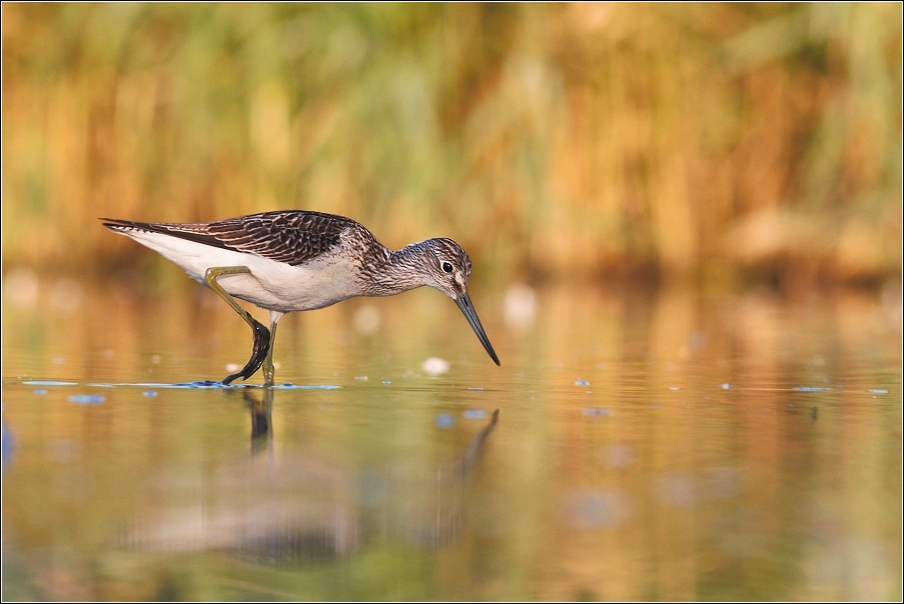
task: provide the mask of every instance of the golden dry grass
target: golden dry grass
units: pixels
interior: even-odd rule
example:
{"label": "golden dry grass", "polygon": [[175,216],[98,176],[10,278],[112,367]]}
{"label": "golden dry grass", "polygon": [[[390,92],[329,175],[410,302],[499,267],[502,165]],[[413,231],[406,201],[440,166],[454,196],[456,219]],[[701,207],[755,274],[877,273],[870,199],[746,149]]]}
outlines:
{"label": "golden dry grass", "polygon": [[454,236],[480,261],[508,274],[556,276],[650,274],[722,283],[752,274],[804,285],[820,280],[876,280],[901,271],[901,6],[891,4],[695,5],[333,5],[3,4],[3,265],[87,269],[131,262],[145,251],[100,227],[97,216],[163,221],[210,220],[270,209],[301,208],[346,214],[363,222],[391,247],[436,235]]}

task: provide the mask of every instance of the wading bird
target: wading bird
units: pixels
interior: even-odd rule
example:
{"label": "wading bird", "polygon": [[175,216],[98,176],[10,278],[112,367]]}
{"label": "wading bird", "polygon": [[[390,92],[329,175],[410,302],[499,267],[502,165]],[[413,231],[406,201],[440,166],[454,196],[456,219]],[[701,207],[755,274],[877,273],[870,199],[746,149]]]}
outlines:
{"label": "wading bird", "polygon": [[[223,379],[225,385],[238,378],[247,379],[263,366],[265,385],[274,385],[273,347],[278,321],[288,312],[319,309],[356,296],[389,296],[422,286],[430,286],[446,294],[456,302],[487,352],[498,366],[499,361],[479,320],[467,292],[467,282],[471,272],[471,261],[461,247],[451,239],[437,238],[411,244],[397,251],[388,250],[362,225],[346,217],[307,211],[273,211],[206,223],[149,223],[103,218],[103,224],[112,231],[125,235],[154,250],[183,269],[192,278],[216,292],[251,326],[255,338],[251,358],[242,370]],[[270,330],[252,317],[234,298],[242,299],[270,312]]]}

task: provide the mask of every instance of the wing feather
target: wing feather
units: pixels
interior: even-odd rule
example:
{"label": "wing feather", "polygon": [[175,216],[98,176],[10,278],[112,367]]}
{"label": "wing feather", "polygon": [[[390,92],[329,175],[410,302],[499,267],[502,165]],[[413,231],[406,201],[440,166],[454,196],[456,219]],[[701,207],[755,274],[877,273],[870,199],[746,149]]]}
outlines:
{"label": "wing feather", "polygon": [[207,223],[145,223],[113,219],[104,219],[104,225],[113,230],[124,231],[135,229],[166,234],[214,247],[253,254],[272,260],[295,266],[302,264],[330,251],[340,244],[342,234],[351,228],[366,229],[351,219],[335,215],[304,211],[274,211]]}

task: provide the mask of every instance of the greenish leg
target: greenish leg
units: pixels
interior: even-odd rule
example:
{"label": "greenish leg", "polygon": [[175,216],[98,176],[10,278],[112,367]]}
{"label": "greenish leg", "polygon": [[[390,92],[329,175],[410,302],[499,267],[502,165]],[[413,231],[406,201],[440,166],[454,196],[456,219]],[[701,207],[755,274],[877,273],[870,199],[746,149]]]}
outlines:
{"label": "greenish leg", "polygon": [[263,362],[263,369],[265,381],[265,386],[270,386],[274,385],[274,377],[275,371],[272,360],[273,354],[276,330],[278,322],[284,313],[270,310],[270,333],[268,350],[267,355]]}
{"label": "greenish leg", "polygon": [[[240,377],[244,380],[250,377],[260,368],[263,361],[270,356],[272,337],[266,327],[257,321],[229,294],[220,286],[216,279],[221,276],[239,274],[250,274],[250,269],[243,266],[230,266],[228,267],[213,267],[206,270],[205,279],[209,287],[229,304],[252,328],[254,335],[254,346],[251,358],[242,370],[223,379],[223,384],[228,384]],[[271,361],[270,379],[272,384],[272,363]]]}

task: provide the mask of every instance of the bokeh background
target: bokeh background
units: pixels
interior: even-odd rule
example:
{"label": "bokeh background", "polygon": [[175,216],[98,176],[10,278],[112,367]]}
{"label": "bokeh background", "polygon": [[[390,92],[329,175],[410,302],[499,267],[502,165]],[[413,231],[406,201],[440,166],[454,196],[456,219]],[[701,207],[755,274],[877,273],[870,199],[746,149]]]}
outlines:
{"label": "bokeh background", "polygon": [[[2,519],[0,596],[5,600],[358,600],[901,601],[902,4],[351,4],[2,3]],[[472,296],[502,364],[492,364],[453,303],[427,288],[386,299],[354,299],[314,313],[292,313],[281,322],[275,354],[278,379],[303,387],[276,393],[268,452],[262,456],[242,390],[181,388],[191,380],[220,379],[245,363],[251,343],[248,328],[224,302],[157,254],[102,227],[99,217],[154,221],[208,221],[261,211],[296,208],[338,213],[361,221],[392,249],[437,235],[459,240],[474,261]],[[232,555],[261,534],[258,525],[210,523],[189,511],[204,508],[206,517],[289,518],[273,549],[312,534],[320,544],[328,523],[358,537],[333,560],[274,568]],[[431,481],[463,454],[496,408],[500,419],[471,475],[442,491]],[[168,532],[157,513],[178,519],[183,532],[156,554],[148,544]],[[454,523],[422,523],[435,501],[451,502]],[[450,536],[447,542],[419,538],[425,527]],[[426,371],[430,359],[449,366],[442,376]],[[249,514],[245,501],[282,513]]]}
{"label": "bokeh background", "polygon": [[825,283],[879,284],[900,274],[902,203],[902,13],[900,4],[379,4],[375,5],[289,4],[3,4],[2,250],[4,270],[25,265],[39,271],[105,272],[122,266],[149,269],[165,261],[99,226],[98,216],[154,221],[206,221],[273,209],[307,209],[353,216],[392,248],[433,236],[451,236],[463,244],[484,274],[498,271],[506,280],[634,278],[675,280],[721,286],[757,281],[794,291]]}

